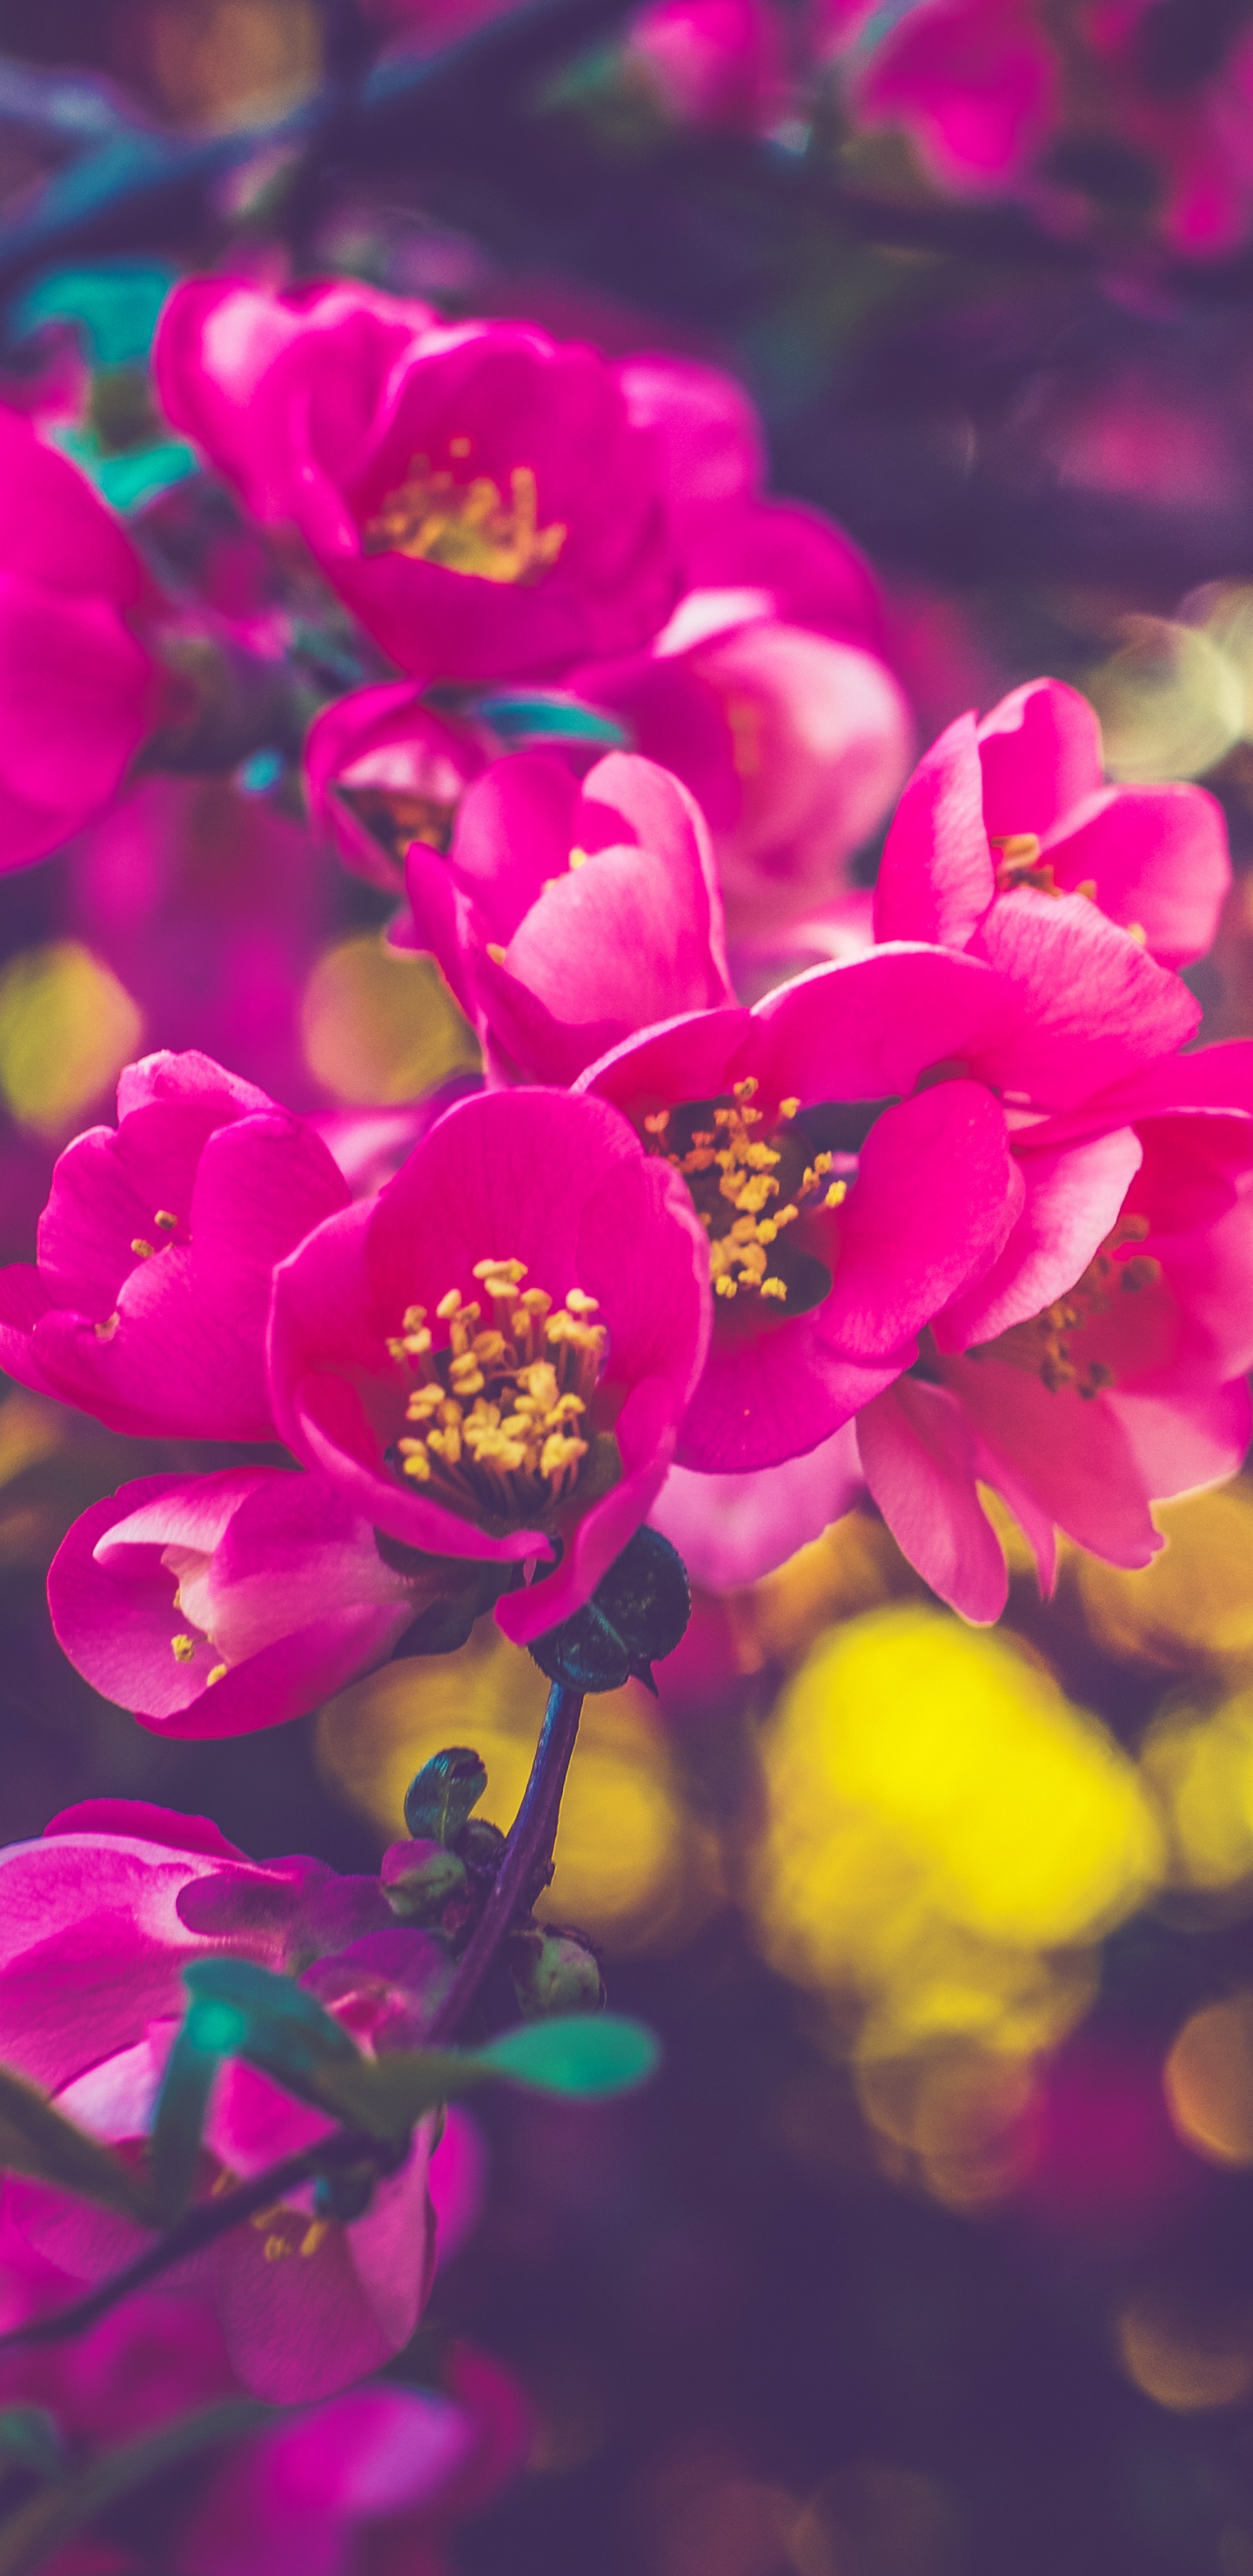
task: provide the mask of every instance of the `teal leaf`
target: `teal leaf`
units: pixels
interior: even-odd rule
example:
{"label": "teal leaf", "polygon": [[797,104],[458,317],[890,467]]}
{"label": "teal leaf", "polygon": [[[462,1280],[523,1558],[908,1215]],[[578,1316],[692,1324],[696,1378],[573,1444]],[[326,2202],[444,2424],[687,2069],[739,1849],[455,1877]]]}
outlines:
{"label": "teal leaf", "polygon": [[660,2059],[660,2045],[651,2032],[634,2020],[610,2014],[568,2015],[529,2023],[508,2032],[473,2054],[477,2067],[516,2083],[577,2099],[608,2098],[642,2083],[655,2071]]}
{"label": "teal leaf", "polygon": [[404,1802],[404,1819],[411,1837],[452,1846],[487,1787],[487,1770],[477,1752],[467,1747],[448,1747],[431,1757],[412,1781]]}
{"label": "teal leaf", "polygon": [[[158,2098],[150,2141],[150,2168],[153,2187],[163,2224],[170,2225],[181,2215],[191,2196],[212,2089],[222,2054],[199,2043],[194,2034],[194,2007],[176,2038],[166,2066]],[[201,2006],[202,2020],[214,2008]]]}
{"label": "teal leaf", "polygon": [[190,2000],[182,2031],[189,2048],[208,2058],[238,2056],[271,2075],[289,2091],[324,2108],[335,2107],[324,2077],[330,2069],[355,2069],[364,2062],[353,2040],[310,1994],[292,1980],[240,1959],[218,1957],[191,1961],[182,1972]]}
{"label": "teal leaf", "polygon": [[530,743],[581,741],[608,749],[628,747],[629,738],[623,726],[615,719],[562,692],[534,690],[522,692],[493,692],[473,700],[470,711],[490,727],[510,749]]}

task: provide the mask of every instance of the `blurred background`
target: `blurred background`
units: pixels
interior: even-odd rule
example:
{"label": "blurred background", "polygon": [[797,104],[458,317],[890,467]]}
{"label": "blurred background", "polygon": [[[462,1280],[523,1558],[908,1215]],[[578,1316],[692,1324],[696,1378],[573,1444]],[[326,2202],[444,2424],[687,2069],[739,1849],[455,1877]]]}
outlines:
{"label": "blurred background", "polygon": [[[529,0],[6,0],[0,16],[0,387],[94,477],[183,611],[167,642],[185,708],[120,812],[41,866],[0,880],[0,1250],[28,1257],[53,1158],[141,1048],[198,1045],[354,1140],[362,1172],[387,1170],[406,1140],[406,1103],[473,1064],[473,1042],[427,963],[383,950],[389,898],[347,874],[304,816],[298,749],[316,707],[385,668],[303,567],[277,568],[155,408],[145,360],[162,296],[188,266],[230,266],[267,282],[343,273],[461,312],[515,312],[612,349],[685,351],[737,373],[765,419],[775,489],[819,504],[867,549],[887,597],[887,650],[924,746],[955,713],[1048,670],[1092,697],[1115,778],[1204,780],[1226,807],[1238,875],[1213,953],[1191,975],[1211,1037],[1253,1034],[1253,7],[1248,0],[657,0]],[[488,2209],[398,2372],[423,2376],[441,2336],[464,2331],[517,2368],[540,2426],[527,2478],[455,2543],[473,2576],[1253,2576],[1253,1480],[1165,1510],[1170,1549],[1131,1576],[1068,1553],[1049,1607],[1019,1553],[1003,1626],[976,1634],[936,1605],[866,1508],[748,1591],[702,1600],[656,1706],[636,1689],[591,1702],[563,1816],[549,1910],[601,1944],[613,2004],[648,2018],[668,2043],[661,2080],[623,2108],[492,2107]],[[68,1801],[108,1792],[207,1812],[254,1854],[309,1849],[346,1868],[373,1868],[421,1760],[450,1739],[476,1743],[490,1766],[485,1811],[507,1825],[529,1762],[545,1685],[487,1622],[461,1657],[394,1664],[303,1723],[219,1746],[164,1744],[91,1694],[55,1648],[43,1608],[45,1567],[74,1515],[126,1477],[211,1461],[187,1445],[132,1442],[16,1389],[0,1402],[0,1834],[28,1835]]]}

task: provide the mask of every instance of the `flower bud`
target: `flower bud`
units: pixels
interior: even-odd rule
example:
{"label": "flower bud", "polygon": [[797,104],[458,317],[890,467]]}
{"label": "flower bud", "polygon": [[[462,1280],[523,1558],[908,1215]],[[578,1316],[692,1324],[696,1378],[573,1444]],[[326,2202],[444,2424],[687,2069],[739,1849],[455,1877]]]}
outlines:
{"label": "flower bud", "polygon": [[564,2013],[595,2011],[604,2005],[605,1993],[599,1963],[584,1935],[567,1930],[533,1926],[513,1939],[509,1955],[510,1972],[521,2012],[526,2019]]}
{"label": "flower bud", "polygon": [[429,1924],[436,1922],[450,1902],[462,1896],[466,1887],[466,1867],[459,1857],[436,1840],[418,1839],[394,1843],[383,1856],[379,1876],[383,1893],[394,1914],[404,1923]]}

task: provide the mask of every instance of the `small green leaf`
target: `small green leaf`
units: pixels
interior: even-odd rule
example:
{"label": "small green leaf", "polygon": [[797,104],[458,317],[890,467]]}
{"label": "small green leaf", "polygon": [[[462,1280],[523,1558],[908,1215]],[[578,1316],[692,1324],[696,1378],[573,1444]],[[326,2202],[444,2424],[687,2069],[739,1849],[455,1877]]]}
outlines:
{"label": "small green leaf", "polygon": [[530,742],[559,741],[582,741],[602,745],[607,749],[627,747],[630,738],[619,721],[563,692],[535,690],[488,693],[472,701],[471,712],[483,721],[511,748]]}
{"label": "small green leaf", "polygon": [[659,2064],[660,2050],[654,2035],[639,2023],[618,2015],[565,2015],[529,2023],[508,2032],[473,2054],[478,2067],[513,2082],[575,2098],[606,2098],[647,2080]]}
{"label": "small green leaf", "polygon": [[453,1845],[487,1786],[487,1770],[476,1750],[465,1747],[448,1747],[428,1759],[411,1784],[404,1802],[404,1819],[411,1837]]}
{"label": "small green leaf", "polygon": [[0,2410],[0,2461],[23,2468],[47,2483],[65,2475],[67,2462],[65,2446],[57,2420],[44,2407],[20,2405]]}
{"label": "small green leaf", "polygon": [[639,1528],[597,1586],[590,1600],[568,1619],[530,1641],[530,1654],[549,1679],[585,1693],[618,1689],[633,1675],[655,1692],[651,1664],[667,1656],[681,1640],[690,1618],[690,1591],[683,1561],[667,1539],[646,1525]]}
{"label": "small green leaf", "polygon": [[322,2107],[333,2107],[323,2079],[328,2068],[364,2064],[352,2037],[295,1981],[239,1959],[217,1957],[189,1962],[182,1975],[191,2000],[183,2027],[188,2046],[206,2057],[239,2056],[271,2075],[289,2091]]}
{"label": "small green leaf", "polygon": [[207,2002],[191,2009],[169,2055],[160,2089],[150,2139],[150,2167],[152,2183],[163,2224],[172,2225],[182,2213],[192,2194],[212,2087],[225,2050],[209,2047],[195,2037],[194,2024],[197,2011],[203,2020],[228,2009]]}
{"label": "small green leaf", "polygon": [[132,2171],[122,2160],[62,2116],[44,2096],[11,2069],[0,2066],[0,2168],[35,2177],[95,2203],[119,2211],[145,2225],[156,2224],[150,2194],[144,2177]]}

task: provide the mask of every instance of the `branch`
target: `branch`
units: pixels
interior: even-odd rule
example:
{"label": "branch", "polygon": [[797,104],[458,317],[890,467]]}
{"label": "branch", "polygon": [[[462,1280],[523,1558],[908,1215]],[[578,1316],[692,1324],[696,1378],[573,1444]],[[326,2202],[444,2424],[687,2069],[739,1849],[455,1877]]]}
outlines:
{"label": "branch", "polygon": [[452,1984],[425,2034],[427,2044],[450,2039],[472,2004],[516,1918],[551,1861],[561,1798],[582,1712],[583,1694],[556,1682],[551,1689],[529,1779],[482,1914],[459,1964]]}
{"label": "branch", "polygon": [[0,2525],[0,2576],[25,2576],[65,2543],[81,2527],[129,2491],[184,2459],[250,2432],[273,2419],[275,2410],[249,2398],[229,2399],[176,2421],[83,2465],[34,2496]]}
{"label": "branch", "polygon": [[[199,2203],[129,2264],[70,2305],[0,2334],[0,2352],[60,2340],[93,2325],[121,2300],[300,2187],[337,2168],[376,2162],[381,2170],[394,2149],[365,2132],[343,2128],[218,2197]],[[473,2002],[517,1916],[551,1859],[561,1798],[582,1710],[583,1694],[553,1684],[528,1783],[483,1912],[427,2036],[428,2044],[449,2038]],[[8,2576],[8,2564],[0,2551],[0,2576]]]}

